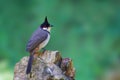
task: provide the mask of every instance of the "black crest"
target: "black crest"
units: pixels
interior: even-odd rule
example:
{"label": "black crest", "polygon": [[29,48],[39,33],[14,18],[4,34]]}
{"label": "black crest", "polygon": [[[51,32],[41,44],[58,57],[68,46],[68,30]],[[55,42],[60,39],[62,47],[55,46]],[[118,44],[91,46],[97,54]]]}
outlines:
{"label": "black crest", "polygon": [[50,25],[47,19],[47,16],[46,16],[44,21],[41,25],[41,28],[46,27],[50,27]]}

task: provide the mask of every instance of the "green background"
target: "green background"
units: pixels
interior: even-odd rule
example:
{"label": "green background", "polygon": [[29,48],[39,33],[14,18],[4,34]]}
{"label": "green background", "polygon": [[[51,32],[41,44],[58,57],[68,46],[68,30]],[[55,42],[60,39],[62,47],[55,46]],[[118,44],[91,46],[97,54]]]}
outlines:
{"label": "green background", "polygon": [[25,51],[26,44],[29,39],[31,35],[40,25],[44,20],[45,16],[47,16],[50,23],[54,25],[51,32],[51,38],[49,43],[46,48],[48,50],[56,50],[60,51],[63,57],[69,57],[73,59],[74,65],[76,69],[76,77],[75,75],[76,80],[104,80],[104,79],[110,72],[115,70],[119,70],[120,64],[120,1],[118,0],[0,0],[0,80],[11,80],[13,79],[14,69],[15,64],[23,57],[29,55],[29,53]]}

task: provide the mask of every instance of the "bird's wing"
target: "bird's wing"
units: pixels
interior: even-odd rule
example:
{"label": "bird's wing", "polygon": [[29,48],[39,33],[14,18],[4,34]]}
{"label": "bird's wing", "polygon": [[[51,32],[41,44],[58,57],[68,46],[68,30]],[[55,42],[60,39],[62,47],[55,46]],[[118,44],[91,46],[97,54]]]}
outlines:
{"label": "bird's wing", "polygon": [[39,44],[43,42],[47,37],[48,36],[48,32],[43,30],[39,28],[39,29],[35,31],[28,42],[26,46],[26,51],[31,52],[38,46],[39,46]]}

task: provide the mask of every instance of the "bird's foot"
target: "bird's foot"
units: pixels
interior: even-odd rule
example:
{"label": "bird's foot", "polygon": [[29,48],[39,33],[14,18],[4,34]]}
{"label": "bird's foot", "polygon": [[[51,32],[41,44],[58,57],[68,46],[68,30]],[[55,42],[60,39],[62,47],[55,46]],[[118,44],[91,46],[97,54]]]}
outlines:
{"label": "bird's foot", "polygon": [[41,49],[43,50],[42,53],[43,53],[47,50],[44,48]]}
{"label": "bird's foot", "polygon": [[34,58],[37,58],[38,57],[40,53],[39,52],[35,52],[34,54]]}

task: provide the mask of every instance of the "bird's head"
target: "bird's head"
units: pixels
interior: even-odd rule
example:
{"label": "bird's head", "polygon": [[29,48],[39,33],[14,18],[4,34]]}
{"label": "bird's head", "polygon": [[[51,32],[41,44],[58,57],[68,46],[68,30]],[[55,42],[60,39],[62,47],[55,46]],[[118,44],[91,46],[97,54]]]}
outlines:
{"label": "bird's head", "polygon": [[46,31],[50,32],[52,25],[50,24],[49,23],[47,19],[47,17],[45,17],[45,19],[43,23],[42,23],[40,27],[44,30],[48,30]]}

